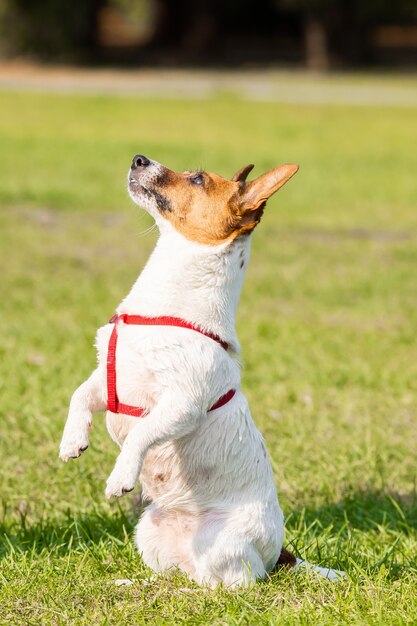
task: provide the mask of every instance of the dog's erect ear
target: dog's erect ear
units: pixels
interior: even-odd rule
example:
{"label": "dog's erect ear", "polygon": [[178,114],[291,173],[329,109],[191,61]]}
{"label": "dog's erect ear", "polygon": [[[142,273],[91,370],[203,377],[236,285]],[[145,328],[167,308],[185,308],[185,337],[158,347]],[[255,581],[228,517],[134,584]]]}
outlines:
{"label": "dog's erect ear", "polygon": [[241,193],[241,206],[244,211],[252,210],[256,210],[263,204],[295,174],[300,167],[296,164],[284,164],[261,175],[252,181],[247,183]]}
{"label": "dog's erect ear", "polygon": [[248,175],[252,170],[254,168],[254,164],[248,164],[237,171],[234,175],[232,179],[232,181],[237,182],[245,182]]}
{"label": "dog's erect ear", "polygon": [[299,167],[295,164],[285,164],[271,170],[252,181],[243,184],[242,188],[239,192],[238,211],[239,215],[239,227],[237,232],[242,234],[250,232],[260,222],[266,201],[298,171]]}

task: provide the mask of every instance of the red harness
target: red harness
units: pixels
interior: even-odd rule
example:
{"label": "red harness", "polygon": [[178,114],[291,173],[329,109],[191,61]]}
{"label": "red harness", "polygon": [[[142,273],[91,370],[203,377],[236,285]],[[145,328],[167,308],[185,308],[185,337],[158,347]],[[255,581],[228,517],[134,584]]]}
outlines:
{"label": "red harness", "polygon": [[[121,314],[123,315],[115,315],[108,321],[114,325],[109,341],[107,359],[107,392],[108,396],[107,405],[108,410],[114,413],[119,413],[137,417],[144,417],[148,414],[148,410],[142,407],[135,407],[119,402],[116,385],[116,352],[118,336],[117,326],[121,322],[130,325],[147,325],[174,326],[193,330],[202,334],[217,342],[226,350],[228,349],[228,344],[212,333],[207,332],[180,318],[166,316],[164,317],[145,317],[137,315]],[[210,412],[223,406],[232,399],[236,392],[234,389],[231,389],[220,398],[209,410]]]}

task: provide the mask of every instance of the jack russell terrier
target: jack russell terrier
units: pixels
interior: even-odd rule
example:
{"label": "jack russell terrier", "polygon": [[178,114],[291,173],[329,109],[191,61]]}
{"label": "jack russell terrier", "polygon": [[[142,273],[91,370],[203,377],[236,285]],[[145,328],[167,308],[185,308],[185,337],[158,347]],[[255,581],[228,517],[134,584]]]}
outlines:
{"label": "jack russell terrier", "polygon": [[203,171],[177,173],[142,155],[135,155],[128,177],[129,195],[153,217],[160,231],[160,240],[132,289],[117,309],[117,314],[97,332],[98,367],[73,395],[60,447],[62,461],[78,457],[88,446],[93,412],[107,410],[107,429],[121,450],[104,492],[108,499],[132,491],[139,478],[145,498],[150,501],[136,528],[136,544],[145,563],[157,572],[177,567],[199,583],[214,587],[218,582],[233,588],[267,576],[277,565],[312,568],[325,577],[336,580],[343,573],[307,564],[284,549],[284,517],[278,502],[273,473],[262,436],[254,424],[247,401],[240,387],[240,367],[235,357],[239,352],[235,317],[250,250],[252,232],[260,220],[267,200],[299,170],[296,164],[284,164],[247,183],[246,178],[254,165],[243,166],[231,180]]}

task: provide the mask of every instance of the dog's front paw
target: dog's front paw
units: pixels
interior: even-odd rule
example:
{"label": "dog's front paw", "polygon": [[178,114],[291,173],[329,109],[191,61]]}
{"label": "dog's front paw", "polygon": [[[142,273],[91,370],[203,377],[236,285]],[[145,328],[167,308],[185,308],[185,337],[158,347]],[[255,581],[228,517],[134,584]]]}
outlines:
{"label": "dog's front paw", "polygon": [[79,431],[65,432],[61,441],[59,451],[59,456],[62,461],[67,462],[71,458],[77,458],[88,448],[89,444],[88,429],[83,432]]}
{"label": "dog's front paw", "polygon": [[136,482],[136,474],[134,475],[130,472],[122,472],[116,468],[115,468],[109,477],[106,484],[105,495],[108,499],[115,497],[120,497],[133,490],[135,486]]}

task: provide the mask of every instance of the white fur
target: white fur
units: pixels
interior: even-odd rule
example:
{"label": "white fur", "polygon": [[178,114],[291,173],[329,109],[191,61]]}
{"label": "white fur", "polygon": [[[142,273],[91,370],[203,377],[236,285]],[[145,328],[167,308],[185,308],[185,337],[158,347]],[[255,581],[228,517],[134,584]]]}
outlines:
{"label": "white fur", "polygon": [[302,569],[311,571],[317,574],[326,579],[337,582],[342,579],[346,578],[345,572],[335,569],[319,567],[312,564],[301,559],[297,558],[295,568],[297,570]]}
{"label": "white fur", "polygon": [[[219,336],[231,346],[227,353],[217,342],[192,330],[173,327],[119,325],[117,355],[117,390],[121,402],[149,409],[149,414],[143,419],[107,413],[107,426],[112,437],[122,448],[107,483],[106,497],[119,496],[133,489],[139,477],[145,498],[151,501],[137,526],[136,542],[145,562],[157,572],[177,566],[197,581],[212,586],[222,581],[227,586],[244,585],[267,574],[277,562],[284,539],[284,520],[278,501],[271,467],[263,440],[252,419],[246,399],[240,388],[240,368],[234,356],[240,350],[235,328],[235,316],[250,249],[250,236],[215,247],[191,242],[178,233],[159,214],[149,197],[141,195],[132,181],[131,196],[146,207],[157,221],[161,235],[154,251],[131,291],[116,312],[149,316],[171,315],[183,318]],[[108,324],[97,332],[98,368],[74,394],[59,453],[63,460],[78,456],[87,445],[92,412],[106,408],[106,356],[112,325]],[[226,391],[236,389],[234,398],[218,410],[207,411]],[[153,161],[148,176],[155,176],[160,166]]]}

